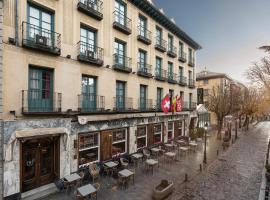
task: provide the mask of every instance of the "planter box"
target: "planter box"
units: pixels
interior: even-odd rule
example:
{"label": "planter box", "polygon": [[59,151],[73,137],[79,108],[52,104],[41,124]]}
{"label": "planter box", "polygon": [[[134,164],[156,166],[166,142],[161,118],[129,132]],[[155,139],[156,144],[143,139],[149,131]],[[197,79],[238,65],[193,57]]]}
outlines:
{"label": "planter box", "polygon": [[162,200],[164,199],[173,193],[174,189],[174,187],[173,182],[170,182],[166,180],[162,180],[160,184],[153,189],[152,199],[153,198],[155,200]]}

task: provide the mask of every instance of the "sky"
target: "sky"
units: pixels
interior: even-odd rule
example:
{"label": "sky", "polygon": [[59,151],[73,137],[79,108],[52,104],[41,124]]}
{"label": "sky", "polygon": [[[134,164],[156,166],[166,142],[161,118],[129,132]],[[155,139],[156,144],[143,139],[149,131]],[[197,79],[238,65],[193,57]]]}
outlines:
{"label": "sky", "polygon": [[156,7],[162,8],[167,16],[174,19],[179,27],[204,48],[197,52],[197,71],[206,69],[210,71],[226,73],[233,78],[246,83],[248,82],[244,74],[251,65],[267,54],[263,51],[258,49],[262,45],[270,44],[270,0],[152,0]]}

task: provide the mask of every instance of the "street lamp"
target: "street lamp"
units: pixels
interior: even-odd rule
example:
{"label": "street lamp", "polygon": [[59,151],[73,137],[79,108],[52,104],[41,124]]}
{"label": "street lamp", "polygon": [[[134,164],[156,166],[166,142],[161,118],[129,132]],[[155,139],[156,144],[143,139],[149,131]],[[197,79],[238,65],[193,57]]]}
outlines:
{"label": "street lamp", "polygon": [[204,156],[203,163],[206,164],[207,164],[207,159],[206,150],[207,136],[208,123],[206,122],[204,126],[205,139],[204,144]]}

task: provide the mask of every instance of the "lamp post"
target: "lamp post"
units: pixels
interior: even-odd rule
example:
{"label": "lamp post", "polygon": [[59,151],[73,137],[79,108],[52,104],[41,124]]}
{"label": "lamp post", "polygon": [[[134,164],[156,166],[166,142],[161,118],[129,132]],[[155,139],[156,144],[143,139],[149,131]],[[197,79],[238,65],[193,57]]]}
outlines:
{"label": "lamp post", "polygon": [[203,163],[206,164],[207,164],[207,159],[206,150],[207,136],[208,123],[205,123],[204,128],[205,137],[204,146],[204,156]]}

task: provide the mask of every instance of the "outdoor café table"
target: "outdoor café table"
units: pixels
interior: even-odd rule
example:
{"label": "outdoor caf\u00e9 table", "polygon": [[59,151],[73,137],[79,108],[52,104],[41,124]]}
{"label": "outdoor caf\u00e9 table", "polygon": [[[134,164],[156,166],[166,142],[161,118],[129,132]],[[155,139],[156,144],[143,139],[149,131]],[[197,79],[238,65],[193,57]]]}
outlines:
{"label": "outdoor caf\u00e9 table", "polygon": [[133,182],[134,185],[134,173],[131,171],[127,169],[125,169],[123,170],[118,172],[119,175],[123,177],[128,178],[132,176]]}
{"label": "outdoor caf\u00e9 table", "polygon": [[167,152],[166,151],[165,156],[170,159],[170,162],[174,160],[175,160],[175,158],[176,154],[173,152]]}
{"label": "outdoor caf\u00e9 table", "polygon": [[76,173],[63,177],[70,183],[72,183],[76,181],[81,179],[81,177]]}
{"label": "outdoor caf\u00e9 table", "polygon": [[118,164],[112,161],[110,161],[103,164],[108,168],[109,168],[110,171],[111,169],[112,175],[116,172],[114,172],[115,168],[119,165]]}
{"label": "outdoor caf\u00e9 table", "polygon": [[143,162],[143,154],[139,153],[134,153],[136,154],[132,154],[131,157],[134,158],[135,163],[136,167],[138,164],[138,160],[141,159],[142,159]]}
{"label": "outdoor caf\u00e9 table", "polygon": [[88,197],[92,194],[96,193],[98,191],[90,184],[86,184],[88,185],[85,185],[81,187],[80,186],[77,190],[82,197]]}
{"label": "outdoor caf\u00e9 table", "polygon": [[154,155],[154,157],[158,158],[158,153],[159,155],[160,149],[158,148],[152,148],[151,150]]}
{"label": "outdoor caf\u00e9 table", "polygon": [[174,145],[169,143],[165,144],[165,145],[169,151],[173,149]]}
{"label": "outdoor caf\u00e9 table", "polygon": [[146,163],[147,167],[149,167],[151,170],[153,175],[153,169],[155,165],[158,165],[158,161],[151,159],[147,159],[145,163]]}
{"label": "outdoor caf\u00e9 table", "polygon": [[182,140],[177,140],[177,143],[181,145],[186,145],[188,143],[186,141]]}
{"label": "outdoor caf\u00e9 table", "polygon": [[190,142],[189,144],[191,148],[195,151],[196,151],[197,145],[198,144],[194,142]]}
{"label": "outdoor caf\u00e9 table", "polygon": [[180,151],[187,153],[188,152],[188,148],[186,147],[180,147],[180,149],[179,147]]}

